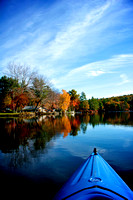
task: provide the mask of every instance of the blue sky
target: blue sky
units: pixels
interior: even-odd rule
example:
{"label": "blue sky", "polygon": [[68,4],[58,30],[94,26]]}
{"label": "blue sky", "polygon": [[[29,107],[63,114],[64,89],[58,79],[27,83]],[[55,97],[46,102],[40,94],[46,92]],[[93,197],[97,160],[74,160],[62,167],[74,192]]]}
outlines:
{"label": "blue sky", "polygon": [[30,66],[41,74],[48,77],[56,88],[60,90],[64,89],[68,91],[74,88],[78,93],[85,92],[88,98],[94,97],[98,98],[129,94],[133,93],[133,0],[47,0],[0,0],[0,76],[2,76],[9,62],[22,63]]}

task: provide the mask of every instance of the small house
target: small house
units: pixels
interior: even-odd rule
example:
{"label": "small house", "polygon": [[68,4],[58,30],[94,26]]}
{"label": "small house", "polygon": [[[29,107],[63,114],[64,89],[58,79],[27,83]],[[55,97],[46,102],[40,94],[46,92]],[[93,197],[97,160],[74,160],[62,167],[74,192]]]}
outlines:
{"label": "small house", "polygon": [[36,108],[35,106],[25,106],[22,110],[22,111],[27,112],[35,112]]}

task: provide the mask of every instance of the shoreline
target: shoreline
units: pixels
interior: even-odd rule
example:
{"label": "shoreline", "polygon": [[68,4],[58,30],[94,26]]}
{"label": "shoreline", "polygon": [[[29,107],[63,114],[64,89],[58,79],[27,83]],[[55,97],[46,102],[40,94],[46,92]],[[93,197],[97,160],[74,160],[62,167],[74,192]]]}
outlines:
{"label": "shoreline", "polygon": [[[51,115],[58,116],[62,114],[59,112],[55,112],[41,113],[29,112],[25,112],[27,113],[0,113],[0,117],[29,117],[33,116],[32,117],[45,115],[49,115],[53,116]],[[93,111],[89,112],[85,113],[87,112],[67,112],[65,113],[69,115],[70,114],[74,115],[72,114],[86,114],[84,113],[89,114],[95,114],[99,113],[95,111],[91,112]],[[131,113],[129,112],[133,112],[132,110],[128,110],[130,111],[103,111],[103,113],[116,113],[120,112],[119,113],[127,112]]]}

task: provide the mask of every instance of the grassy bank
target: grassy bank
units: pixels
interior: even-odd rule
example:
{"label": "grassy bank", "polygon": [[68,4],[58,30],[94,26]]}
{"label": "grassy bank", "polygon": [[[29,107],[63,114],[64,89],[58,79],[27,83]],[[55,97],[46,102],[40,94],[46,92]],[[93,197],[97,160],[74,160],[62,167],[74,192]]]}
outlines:
{"label": "grassy bank", "polygon": [[0,116],[19,116],[21,114],[19,113],[0,113]]}

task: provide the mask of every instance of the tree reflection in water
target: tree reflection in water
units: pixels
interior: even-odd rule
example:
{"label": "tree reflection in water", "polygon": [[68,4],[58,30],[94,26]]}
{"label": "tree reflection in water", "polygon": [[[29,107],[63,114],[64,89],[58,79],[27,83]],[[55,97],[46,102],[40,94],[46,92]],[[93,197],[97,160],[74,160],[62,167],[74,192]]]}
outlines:
{"label": "tree reflection in water", "polygon": [[132,117],[133,113],[126,112],[128,113],[120,112],[117,113],[113,113],[107,114],[106,113],[90,115],[83,115],[67,116],[65,115],[61,117],[47,116],[42,116],[39,118],[28,119],[14,118],[0,118],[0,125],[1,129],[0,140],[0,150],[4,153],[9,153],[10,159],[9,166],[12,168],[16,168],[31,162],[31,159],[37,157],[38,151],[42,152],[46,151],[50,141],[53,139],[62,135],[64,139],[67,135],[73,136],[77,136],[81,131],[85,134],[89,123],[93,128],[97,125],[102,124],[107,124],[128,125],[133,126]]}
{"label": "tree reflection in water", "polygon": [[[92,146],[97,145],[101,149],[100,153],[105,151],[104,155],[108,160],[108,155],[111,155],[110,159],[117,169],[121,168],[124,172],[124,174],[120,173],[127,182],[128,186],[132,186],[132,180],[133,174],[132,170],[129,171],[125,171],[127,166],[132,169],[132,135],[129,126],[133,126],[133,113],[117,112],[119,113],[107,113],[88,115],[63,116],[57,117],[51,116],[42,116],[39,118],[28,119],[14,118],[0,118],[0,176],[2,184],[2,192],[5,189],[4,195],[13,193],[13,198],[16,190],[18,194],[24,194],[24,198],[28,195],[34,197],[35,192],[38,198],[45,194],[48,198],[50,200],[74,170],[78,167],[88,154],[88,149],[92,148]],[[113,126],[110,131],[110,126],[100,126],[103,124],[120,125],[120,127],[125,126],[121,135],[121,129],[119,130]],[[127,158],[127,152],[129,153]],[[106,132],[109,134],[104,134]]]}

